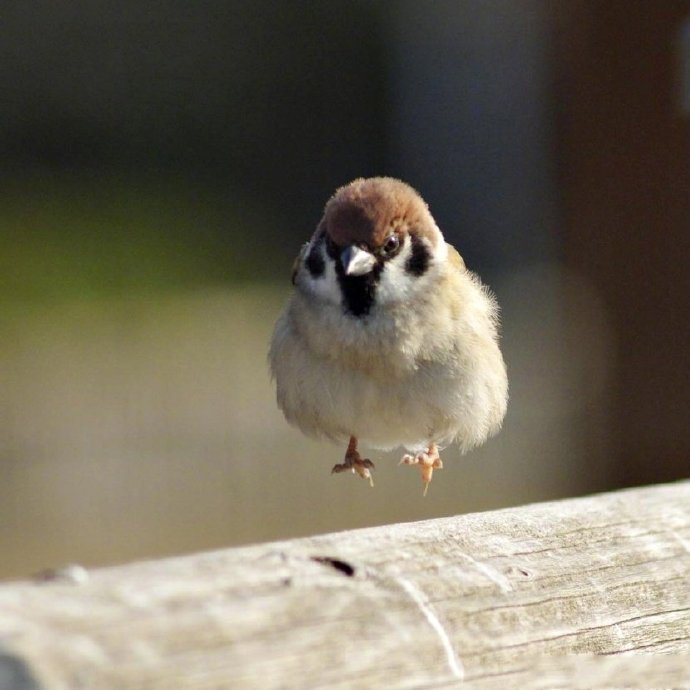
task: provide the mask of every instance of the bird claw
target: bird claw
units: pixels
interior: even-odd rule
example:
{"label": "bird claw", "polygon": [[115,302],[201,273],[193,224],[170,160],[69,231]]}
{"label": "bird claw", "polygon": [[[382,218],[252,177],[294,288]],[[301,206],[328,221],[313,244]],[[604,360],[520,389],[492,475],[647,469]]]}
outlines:
{"label": "bird claw", "polygon": [[367,459],[363,460],[355,460],[349,463],[347,461],[341,464],[336,464],[332,469],[331,473],[334,474],[349,471],[360,476],[361,478],[368,479],[371,486],[373,487],[374,483],[371,471],[374,467],[374,465],[370,460]]}
{"label": "bird claw", "polygon": [[400,461],[399,465],[418,465],[422,475],[422,479],[425,485],[423,495],[426,496],[429,484],[432,479],[434,469],[442,469],[443,467],[436,444],[432,444],[428,449],[415,455],[405,454]]}
{"label": "bird claw", "polygon": [[353,449],[352,444],[348,448],[344,462],[336,465],[331,469],[331,474],[340,473],[350,471],[364,479],[367,479],[372,487],[374,486],[373,478],[370,471],[375,467],[372,461],[361,457],[354,447]]}

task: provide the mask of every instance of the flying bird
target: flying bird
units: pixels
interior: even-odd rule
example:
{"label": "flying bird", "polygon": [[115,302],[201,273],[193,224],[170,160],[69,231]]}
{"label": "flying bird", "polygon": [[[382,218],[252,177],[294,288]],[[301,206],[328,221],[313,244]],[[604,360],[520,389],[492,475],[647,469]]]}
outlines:
{"label": "flying bird", "polygon": [[373,463],[359,454],[359,444],[379,450],[406,449],[400,463],[419,467],[426,493],[434,471],[443,467],[438,450],[455,441],[464,453],[498,432],[506,413],[508,390],[506,367],[498,345],[498,308],[495,298],[474,273],[468,270],[456,249],[445,241],[425,202],[411,186],[395,178],[378,177],[356,180],[336,190],[327,203],[320,223],[295,260],[292,278],[294,290],[274,329],[269,354],[270,368],[277,387],[277,401],[288,422],[310,436],[348,444],[343,461],[332,468],[334,473],[350,471],[372,482]]}

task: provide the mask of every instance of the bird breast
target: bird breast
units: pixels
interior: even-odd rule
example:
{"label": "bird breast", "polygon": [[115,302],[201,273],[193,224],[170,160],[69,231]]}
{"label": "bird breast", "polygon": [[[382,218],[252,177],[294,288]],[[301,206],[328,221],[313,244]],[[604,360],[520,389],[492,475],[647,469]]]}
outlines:
{"label": "bird breast", "polygon": [[309,435],[341,441],[353,434],[369,446],[386,449],[401,446],[416,451],[432,441],[447,443],[456,438],[464,450],[478,444],[499,427],[505,410],[505,367],[496,343],[495,304],[474,277],[465,271],[440,278],[435,289],[418,298],[414,306],[402,304],[374,310],[364,319],[353,318],[336,305],[319,304],[297,291],[277,323],[270,355],[271,368],[277,383],[278,402],[288,421]]}

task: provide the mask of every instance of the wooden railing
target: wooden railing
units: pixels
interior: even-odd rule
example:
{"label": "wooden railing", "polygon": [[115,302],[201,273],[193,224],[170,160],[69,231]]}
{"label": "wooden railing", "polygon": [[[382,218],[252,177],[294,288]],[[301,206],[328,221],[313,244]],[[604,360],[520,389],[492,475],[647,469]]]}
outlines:
{"label": "wooden railing", "polygon": [[35,580],[0,585],[0,690],[248,688],[411,688],[690,687],[690,650],[690,481],[673,484],[415,523],[386,526],[129,565],[88,572],[76,567]]}

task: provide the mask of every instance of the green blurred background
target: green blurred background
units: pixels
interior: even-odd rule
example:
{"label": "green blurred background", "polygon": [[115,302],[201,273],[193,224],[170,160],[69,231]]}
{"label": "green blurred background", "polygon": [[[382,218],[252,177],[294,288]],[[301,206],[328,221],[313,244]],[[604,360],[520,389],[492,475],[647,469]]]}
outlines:
{"label": "green blurred background", "polygon": [[[0,33],[0,579],[76,561],[88,566],[403,520],[428,518],[688,476],[690,364],[690,2],[626,1],[366,1],[303,3],[248,1],[55,3],[46,0],[3,7]],[[276,407],[265,361],[272,325],[290,290],[289,270],[300,244],[310,236],[333,189],[355,177],[378,174],[400,176],[421,191],[448,238],[493,288],[503,308],[503,345],[511,379],[511,404],[502,434],[465,458],[451,448],[425,499],[417,473],[397,466],[398,455],[375,453],[376,489],[355,478],[328,474],[344,449],[309,440],[287,426]]]}

